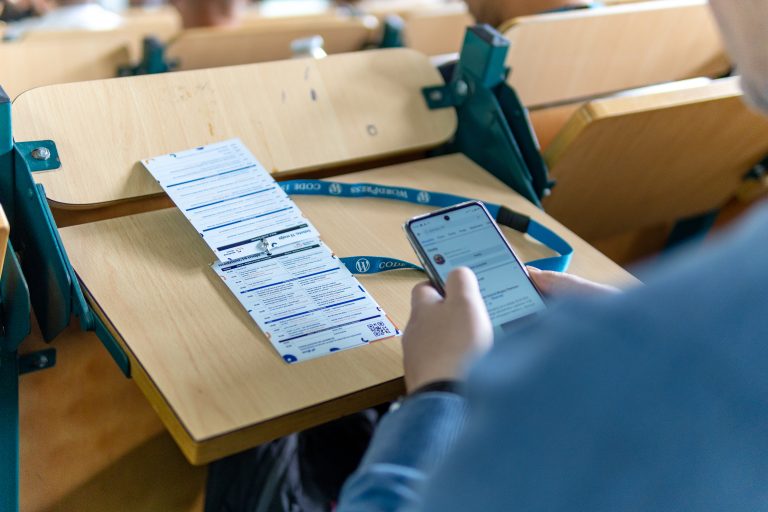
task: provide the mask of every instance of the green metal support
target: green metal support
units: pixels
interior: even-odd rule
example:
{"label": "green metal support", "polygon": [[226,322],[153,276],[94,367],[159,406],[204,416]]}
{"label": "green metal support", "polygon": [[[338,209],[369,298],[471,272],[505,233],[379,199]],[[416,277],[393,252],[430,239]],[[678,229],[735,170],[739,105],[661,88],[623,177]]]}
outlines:
{"label": "green metal support", "polygon": [[0,201],[11,225],[11,238],[6,252],[0,284],[0,512],[18,510],[19,434],[18,417],[18,378],[22,374],[47,368],[56,364],[56,352],[52,348],[19,357],[17,349],[30,332],[31,313],[33,309],[45,340],[50,342],[68,326],[73,315],[79,317],[81,329],[95,332],[126,376],[130,378],[130,365],[128,357],[98,317],[88,306],[77,278],[65,252],[42,185],[35,183],[32,173],[57,169],[60,163],[55,143],[51,141],[15,142],[12,136],[11,101],[0,87]]}
{"label": "green metal support", "polygon": [[29,292],[11,243],[7,247],[0,284],[0,511],[16,511],[19,507],[18,485],[19,477],[19,424],[18,391],[19,365],[17,351],[20,344],[30,333],[30,303]]}
{"label": "green metal support", "polygon": [[478,25],[467,29],[459,61],[448,84],[424,88],[423,94],[428,105],[431,109],[456,108],[458,119],[458,128],[452,142],[443,148],[442,152],[461,152],[533,203],[541,208],[541,198],[548,194],[554,183],[549,180],[547,167],[540,153],[538,142],[530,126],[527,112],[514,91],[506,83],[508,69],[504,66],[510,42],[489,25]]}
{"label": "green metal support", "polygon": [[385,17],[382,26],[382,37],[378,48],[400,48],[405,46],[403,41],[404,21],[400,16],[394,15],[389,15]]}
{"label": "green metal support", "polygon": [[16,351],[8,353],[0,351],[0,510],[10,512],[19,510],[19,492],[18,488],[19,476],[19,427],[18,404],[18,367]]}
{"label": "green metal support", "polygon": [[127,356],[86,302],[78,280],[65,252],[42,185],[35,183],[32,173],[57,169],[61,165],[54,141],[14,142],[11,133],[11,116],[10,101],[4,104],[0,96],[0,156],[0,162],[6,165],[0,168],[0,199],[11,224],[11,238],[21,257],[21,266],[29,286],[32,305],[44,339],[50,342],[68,326],[73,315],[79,318],[82,330],[95,331],[124,374],[130,377],[130,364]]}
{"label": "green metal support", "polygon": [[125,66],[118,69],[118,76],[122,77],[139,75],[163,73],[173,71],[178,68],[178,61],[169,59],[166,56],[167,45],[154,37],[148,37],[143,40],[142,53],[142,58],[139,64],[135,66]]}

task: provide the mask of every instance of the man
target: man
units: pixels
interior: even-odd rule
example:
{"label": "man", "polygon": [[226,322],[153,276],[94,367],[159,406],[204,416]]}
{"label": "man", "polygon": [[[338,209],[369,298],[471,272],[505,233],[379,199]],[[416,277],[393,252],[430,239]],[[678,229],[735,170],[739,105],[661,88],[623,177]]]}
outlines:
{"label": "man", "polygon": [[58,0],[58,7],[51,9],[42,16],[29,18],[8,25],[5,35],[7,39],[16,39],[21,37],[27,32],[41,30],[109,30],[117,28],[122,24],[122,18],[115,13],[106,9],[93,0]]}
{"label": "man", "polygon": [[[646,285],[619,295],[569,277],[533,271],[533,279],[551,296],[564,287],[569,291],[549,312],[504,339],[492,341],[490,324],[473,273],[461,268],[449,276],[444,299],[429,284],[414,288],[412,315],[403,338],[406,384],[410,395],[381,421],[360,467],[346,484],[336,512],[410,511],[460,512],[531,511],[718,511],[739,512],[768,510],[768,314],[768,206],[764,205],[726,236],[695,253],[679,252],[646,278]],[[729,51],[743,77],[744,89],[750,103],[768,114],[768,0],[711,0]],[[466,367],[472,367],[464,384]]]}
{"label": "man", "polygon": [[588,7],[596,2],[588,0],[466,0],[468,6],[477,23],[485,23],[498,28],[504,23],[517,17],[531,15],[548,12],[575,9]]}
{"label": "man", "polygon": [[171,0],[171,4],[175,6],[181,15],[183,28],[211,27],[230,27],[238,25],[240,21],[240,16],[245,7],[245,0]]}

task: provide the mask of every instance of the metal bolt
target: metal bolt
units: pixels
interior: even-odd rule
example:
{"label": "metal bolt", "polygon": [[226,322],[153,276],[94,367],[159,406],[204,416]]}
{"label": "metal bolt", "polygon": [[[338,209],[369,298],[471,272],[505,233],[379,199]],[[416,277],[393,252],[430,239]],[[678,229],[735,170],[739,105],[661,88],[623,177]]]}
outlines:
{"label": "metal bolt", "polygon": [[455,87],[455,93],[459,96],[466,96],[468,92],[468,85],[465,81],[461,80],[460,80],[456,82]]}
{"label": "metal bolt", "polygon": [[34,363],[37,368],[42,369],[46,367],[47,366],[49,361],[46,355],[42,355],[37,356]]}
{"label": "metal bolt", "polygon": [[435,90],[430,93],[430,98],[433,102],[437,102],[442,101],[443,97],[443,96],[442,92],[438,90]]}
{"label": "metal bolt", "polygon": [[32,151],[31,156],[36,160],[43,161],[47,161],[51,157],[51,153],[49,149],[45,147],[38,147]]}

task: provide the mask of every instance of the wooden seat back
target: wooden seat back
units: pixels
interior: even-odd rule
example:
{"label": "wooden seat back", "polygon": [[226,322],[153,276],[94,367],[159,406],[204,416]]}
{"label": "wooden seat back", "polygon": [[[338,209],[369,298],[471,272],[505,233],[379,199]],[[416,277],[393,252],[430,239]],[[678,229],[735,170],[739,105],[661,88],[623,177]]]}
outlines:
{"label": "wooden seat back", "polygon": [[61,208],[82,209],[161,194],[161,189],[140,163],[141,159],[237,137],[241,138],[266,168],[280,177],[389,158],[433,148],[447,141],[455,132],[457,121],[454,109],[429,110],[421,93],[422,88],[440,83],[441,78],[426,56],[408,49],[390,49],[331,56],[321,60],[303,59],[195,71],[133,77],[42,88],[22,94],[14,104],[15,135],[18,140],[55,140],[62,164],[59,170],[36,174],[36,180],[45,185],[49,201]]}
{"label": "wooden seat back", "polygon": [[473,18],[468,12],[466,6],[462,4],[451,4],[441,9],[433,9],[409,13],[405,18],[403,37],[405,46],[416,50],[428,55],[433,56],[460,52],[462,44],[467,27],[473,24]]}
{"label": "wooden seat back", "polygon": [[722,206],[736,193],[745,174],[768,154],[768,120],[753,112],[744,104],[737,77],[688,88],[653,94],[630,95],[591,101],[577,112],[544,154],[556,185],[544,204],[546,211],[588,240],[596,240],[704,213]]}
{"label": "wooden seat back", "polygon": [[655,1],[518,18],[502,29],[511,44],[506,63],[512,68],[507,82],[517,91],[525,105],[532,107],[579,99],[637,87],[701,76],[717,77],[728,71],[729,65],[725,57],[719,33],[706,0],[671,0],[663,2]]}
{"label": "wooden seat back", "polygon": [[356,9],[363,13],[373,15],[380,19],[390,15],[396,15],[405,18],[411,15],[429,11],[438,11],[457,6],[455,5],[464,6],[463,0],[362,0],[354,4]]}
{"label": "wooden seat back", "polygon": [[0,83],[12,99],[27,90],[47,85],[109,78],[117,76],[118,67],[130,64],[129,47],[129,40],[125,38],[111,38],[97,45],[85,39],[66,39],[59,41],[8,42],[0,44]]}
{"label": "wooden seat back", "polygon": [[62,30],[30,31],[24,35],[23,41],[32,42],[45,42],[54,43],[69,40],[84,40],[93,45],[108,45],[115,41],[121,41],[128,40],[130,47],[130,56],[133,61],[138,61],[142,55],[142,43],[144,38],[151,36],[162,42],[166,42],[173,38],[181,29],[181,24],[179,18],[174,18],[166,13],[156,17],[148,15],[144,17],[136,15],[125,17],[123,25],[117,29],[104,31],[82,30]]}
{"label": "wooden seat back", "polygon": [[370,37],[372,28],[359,18],[322,18],[310,22],[294,22],[283,20],[235,28],[202,28],[185,30],[169,44],[168,57],[179,60],[179,70],[189,70],[236,65],[287,59],[292,58],[291,43],[296,40],[317,35],[323,36],[325,51],[329,54],[349,52],[362,49]]}

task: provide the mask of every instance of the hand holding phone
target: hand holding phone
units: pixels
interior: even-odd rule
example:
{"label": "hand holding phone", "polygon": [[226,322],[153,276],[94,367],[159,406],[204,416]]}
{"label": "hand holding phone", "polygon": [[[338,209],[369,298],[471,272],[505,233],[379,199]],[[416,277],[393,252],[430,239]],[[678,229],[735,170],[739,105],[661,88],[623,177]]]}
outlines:
{"label": "hand holding phone", "polygon": [[486,209],[480,202],[467,202],[410,219],[404,227],[409,240],[435,287],[443,294],[445,281],[451,270],[464,266],[469,267],[477,276],[481,293],[494,327],[502,332],[521,319],[538,313],[545,309],[543,297]]}

